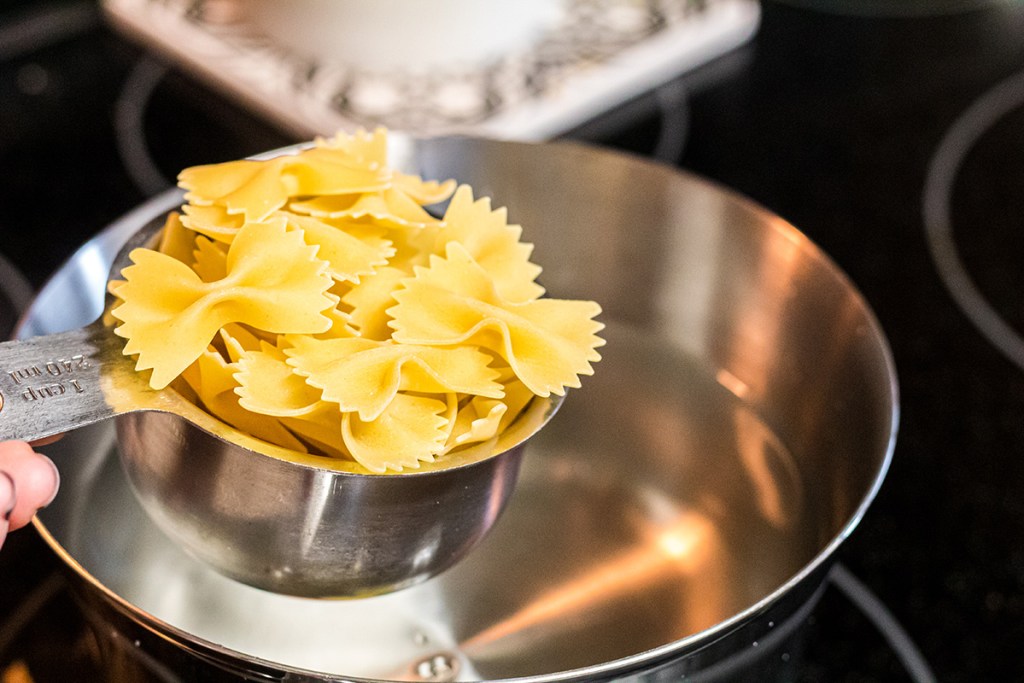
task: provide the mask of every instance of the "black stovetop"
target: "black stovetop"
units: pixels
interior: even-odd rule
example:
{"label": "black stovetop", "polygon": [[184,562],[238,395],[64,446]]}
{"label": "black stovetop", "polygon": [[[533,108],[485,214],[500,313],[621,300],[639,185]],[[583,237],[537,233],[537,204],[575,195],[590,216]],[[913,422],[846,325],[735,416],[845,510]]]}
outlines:
{"label": "black stovetop", "polygon": [[[928,681],[929,668],[942,681],[1024,681],[1024,355],[1016,355],[1024,327],[1024,35],[1024,5],[1007,3],[959,14],[884,17],[837,13],[767,2],[758,35],[751,43],[655,96],[648,96],[569,135],[657,157],[733,187],[797,225],[844,268],[872,305],[893,346],[901,385],[901,427],[893,466],[876,502],[840,554],[841,570],[808,621],[797,681]],[[0,7],[0,251],[38,287],[83,241],[136,205],[184,166],[243,156],[296,141],[181,72],[165,68],[130,41],[107,28],[92,2],[36,3],[23,0]],[[30,529],[12,535],[0,556],[0,666],[26,660],[36,681],[70,679],[46,653],[70,643],[66,661],[77,661],[74,606],[60,594],[55,561]],[[850,8],[872,4],[822,0],[819,5]],[[25,596],[39,597],[45,608],[33,616]]]}

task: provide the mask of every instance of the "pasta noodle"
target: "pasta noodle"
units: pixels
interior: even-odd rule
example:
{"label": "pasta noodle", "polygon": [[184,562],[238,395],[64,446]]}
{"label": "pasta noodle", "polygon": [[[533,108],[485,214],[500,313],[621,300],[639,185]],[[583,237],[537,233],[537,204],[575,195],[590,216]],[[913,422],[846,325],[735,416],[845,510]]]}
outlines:
{"label": "pasta noodle", "polygon": [[392,316],[393,338],[400,343],[433,345],[478,344],[499,354],[534,394],[545,397],[552,393],[563,394],[565,387],[579,387],[579,375],[593,374],[590,362],[601,359],[595,348],[600,343],[595,334],[602,326],[593,319],[601,309],[593,302],[540,299],[518,303],[506,301],[498,293],[494,280],[457,241],[446,244],[447,258],[432,257],[430,268],[419,269],[414,277],[402,281],[404,286],[393,294],[398,304],[387,311]]}
{"label": "pasta noodle", "polygon": [[171,256],[145,249],[135,249],[129,254],[133,264],[122,271],[125,281],[115,292],[123,303],[112,311],[113,316],[123,322],[114,332],[128,340],[123,351],[127,355],[139,354],[136,370],[153,369],[149,384],[156,389],[165,387],[202,354],[218,331],[228,323],[243,322],[272,333],[311,333],[327,331],[332,321],[321,313],[333,305],[325,294],[331,283],[325,263],[315,258],[316,248],[307,246],[298,232],[286,232],[284,220],[265,223],[248,223],[239,232],[226,257],[226,277],[213,282],[204,282],[196,272]]}
{"label": "pasta noodle", "polygon": [[[521,242],[522,227],[508,223],[506,211],[451,180],[437,182],[389,168],[385,130],[317,139],[310,148],[265,161],[245,160],[189,168],[178,176],[187,198],[181,212],[169,215],[157,248],[132,250],[131,263],[107,288],[116,301],[107,314],[140,372],[150,371],[149,384],[157,389],[171,385],[223,422],[277,446],[338,460],[340,469],[373,473],[403,472],[433,462],[461,463],[490,454],[501,436],[535,398],[562,394],[592,372],[601,344],[597,303],[546,298],[537,280],[541,268],[530,261],[532,245]],[[439,217],[427,207],[449,200],[448,208]]]}
{"label": "pasta noodle", "polygon": [[343,412],[358,412],[362,420],[371,421],[380,416],[399,391],[432,394],[456,393],[501,398],[504,389],[496,380],[500,373],[489,367],[492,357],[479,349],[469,346],[446,348],[400,344],[355,338],[319,341],[306,337],[290,336],[285,339],[291,346],[283,351],[289,358],[288,363],[308,384],[321,390],[323,400],[338,404]]}
{"label": "pasta noodle", "polygon": [[430,226],[439,226],[443,224],[432,216],[410,197],[399,190],[392,188],[380,193],[369,193],[358,195],[330,195],[320,196],[304,201],[293,202],[289,208],[295,212],[321,218],[346,218],[352,220],[369,218],[381,225],[396,228],[424,228]]}
{"label": "pasta noodle", "polygon": [[471,187],[461,186],[456,190],[445,216],[446,229],[438,234],[435,253],[444,253],[444,247],[449,242],[459,242],[467,252],[493,279],[499,294],[508,301],[529,301],[544,295],[544,289],[534,281],[542,269],[529,261],[533,245],[520,243],[521,226],[507,224],[507,214],[504,208],[492,212],[489,198],[474,201]]}

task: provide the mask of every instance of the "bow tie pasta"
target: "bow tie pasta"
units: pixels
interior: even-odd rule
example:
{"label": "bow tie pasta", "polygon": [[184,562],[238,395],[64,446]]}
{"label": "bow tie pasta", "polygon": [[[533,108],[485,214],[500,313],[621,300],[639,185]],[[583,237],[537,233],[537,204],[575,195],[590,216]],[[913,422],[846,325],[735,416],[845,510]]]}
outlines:
{"label": "bow tie pasta", "polygon": [[[179,175],[187,203],[168,218],[157,248],[133,250],[130,265],[108,288],[118,301],[109,313],[139,371],[148,371],[152,389],[170,386],[231,427],[287,449],[347,460],[358,471],[381,473],[405,471],[478,446],[483,456],[532,400],[580,386],[580,375],[591,375],[602,343],[597,303],[543,298],[538,266],[530,261],[532,245],[521,242],[521,227],[508,224],[506,212],[453,181],[436,182],[397,172],[388,166],[386,132],[379,130],[316,140],[311,148],[265,161],[246,160],[188,168]],[[424,208],[450,199],[440,219]]]}

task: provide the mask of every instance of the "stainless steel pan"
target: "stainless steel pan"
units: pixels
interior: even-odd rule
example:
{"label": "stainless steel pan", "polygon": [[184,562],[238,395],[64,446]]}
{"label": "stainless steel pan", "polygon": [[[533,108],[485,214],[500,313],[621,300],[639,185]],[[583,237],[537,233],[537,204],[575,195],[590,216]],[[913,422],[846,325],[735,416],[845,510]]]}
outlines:
{"label": "stainless steel pan", "polygon": [[[63,561],[105,644],[112,680],[129,680],[143,669],[187,680],[438,680],[603,681],[724,680],[739,667],[760,671],[787,630],[800,621],[820,590],[835,552],[854,529],[879,488],[891,458],[897,419],[897,381],[884,336],[868,307],[846,277],[802,234],[779,218],[718,186],[642,160],[570,144],[533,145],[465,139],[412,142],[404,151],[407,166],[429,177],[456,177],[507,206],[544,267],[543,283],[554,296],[597,299],[604,308],[609,342],[595,374],[530,443],[516,492],[489,537],[460,564],[430,581],[392,595],[340,602],[313,601],[270,594],[227,580],[180,552],[136,505],[118,461],[115,435],[109,427],[82,428],[48,449],[65,476],[63,494],[35,523]],[[45,289],[21,329],[22,336],[81,325],[96,312],[108,261],[122,238],[175,202],[166,196],[126,218],[81,250]],[[56,308],[53,301],[74,299],[89,291],[83,303]]]}

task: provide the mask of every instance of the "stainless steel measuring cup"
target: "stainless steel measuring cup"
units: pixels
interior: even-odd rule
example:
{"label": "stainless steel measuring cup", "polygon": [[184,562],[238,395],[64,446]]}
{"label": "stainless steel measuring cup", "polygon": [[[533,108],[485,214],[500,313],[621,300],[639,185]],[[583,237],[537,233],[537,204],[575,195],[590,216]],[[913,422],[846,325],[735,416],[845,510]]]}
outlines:
{"label": "stainless steel measuring cup", "polygon": [[[443,464],[425,464],[416,473],[375,475],[342,471],[332,459],[299,453],[263,442],[229,427],[171,389],[153,390],[122,351],[123,342],[102,319],[77,330],[0,344],[0,439],[36,440],[115,416],[122,463],[139,501],[162,530],[199,559],[233,579],[274,592],[311,597],[356,597],[392,591],[423,581],[456,563],[486,534],[502,510],[516,482],[524,442],[557,410],[558,400],[536,399],[501,437],[494,456],[450,453]],[[115,276],[127,264],[129,251],[150,242],[163,223],[160,219],[139,230],[120,251],[111,271]]]}

